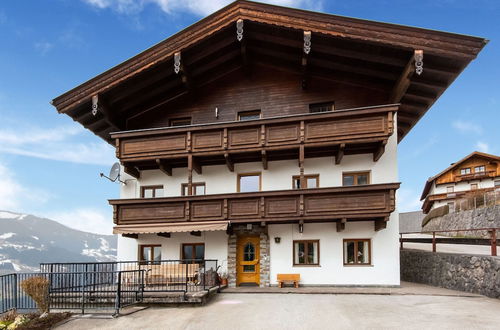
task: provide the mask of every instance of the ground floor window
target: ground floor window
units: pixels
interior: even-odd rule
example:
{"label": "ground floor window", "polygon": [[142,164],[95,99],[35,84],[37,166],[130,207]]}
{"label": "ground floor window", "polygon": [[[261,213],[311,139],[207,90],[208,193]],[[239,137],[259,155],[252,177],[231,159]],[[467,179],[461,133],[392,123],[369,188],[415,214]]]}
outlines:
{"label": "ground floor window", "polygon": [[139,248],[139,260],[144,262],[151,263],[156,263],[160,261],[161,259],[161,245],[140,245]]}
{"label": "ground floor window", "polygon": [[293,242],[294,265],[319,265],[319,240],[298,240]]}
{"label": "ground floor window", "polygon": [[371,265],[371,239],[344,239],[344,265]]}
{"label": "ground floor window", "polygon": [[204,243],[185,243],[187,244],[182,244],[182,259],[194,261],[197,260],[203,260],[204,258],[204,254],[205,248]]}

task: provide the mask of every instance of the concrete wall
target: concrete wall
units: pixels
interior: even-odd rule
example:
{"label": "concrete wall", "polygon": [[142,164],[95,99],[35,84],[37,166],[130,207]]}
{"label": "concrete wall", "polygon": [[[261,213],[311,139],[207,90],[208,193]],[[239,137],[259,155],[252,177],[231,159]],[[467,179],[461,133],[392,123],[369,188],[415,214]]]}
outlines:
{"label": "concrete wall", "polygon": [[422,221],[425,216],[422,211],[413,211],[415,212],[411,212],[399,213],[399,229],[400,233],[411,232],[418,232],[422,230],[421,223],[422,225]]}
{"label": "concrete wall", "polygon": [[476,293],[495,298],[500,298],[500,257],[494,257],[481,255],[465,255],[457,254],[437,253],[415,250],[403,250],[400,252],[401,266],[401,280],[405,281],[421,283],[462,291]]}

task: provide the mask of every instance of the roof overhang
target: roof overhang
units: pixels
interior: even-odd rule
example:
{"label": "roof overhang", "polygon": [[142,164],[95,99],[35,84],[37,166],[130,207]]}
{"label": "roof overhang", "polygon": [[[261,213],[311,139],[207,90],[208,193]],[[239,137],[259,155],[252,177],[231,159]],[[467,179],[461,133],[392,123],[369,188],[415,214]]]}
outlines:
{"label": "roof overhang", "polygon": [[[52,103],[60,113],[65,113],[105,140],[111,143],[110,132],[128,129],[127,120],[158,106],[164,106],[173,100],[185,96],[190,85],[185,82],[192,79],[202,86],[245,66],[246,61],[300,72],[303,61],[304,32],[312,32],[312,50],[308,57],[308,72],[312,75],[349,84],[358,84],[381,90],[389,96],[389,103],[402,103],[398,118],[399,140],[403,138],[451,83],[476,56],[488,41],[482,38],[306,11],[246,1],[236,1],[231,4],[143,52],[54,99]],[[182,70],[191,76],[174,74],[174,57],[175,53],[182,53]],[[423,54],[423,74],[413,74],[417,54]],[[243,42],[237,41],[236,24],[240,19],[243,23]],[[99,110],[92,114],[93,107]]]}

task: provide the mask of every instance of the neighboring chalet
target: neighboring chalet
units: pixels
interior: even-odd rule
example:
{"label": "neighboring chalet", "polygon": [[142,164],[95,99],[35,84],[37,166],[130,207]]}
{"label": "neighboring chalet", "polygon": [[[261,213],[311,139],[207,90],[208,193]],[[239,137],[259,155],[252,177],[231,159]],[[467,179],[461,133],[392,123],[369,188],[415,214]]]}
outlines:
{"label": "neighboring chalet", "polygon": [[476,151],[468,155],[464,158],[453,164],[438,174],[428,179],[424,187],[421,197],[423,201],[422,211],[427,214],[432,209],[445,205],[449,206],[452,211],[455,207],[456,201],[470,196],[489,192],[500,188],[500,157]]}
{"label": "neighboring chalet", "polygon": [[229,285],[276,285],[277,274],[301,274],[300,284],[361,285],[399,285],[399,236],[395,194],[399,186],[397,160],[397,145],[438,98],[476,56],[487,42],[482,38],[331,15],[244,1],[235,2],[134,57],[54,99],[54,106],[115,147],[123,172],[120,199],[108,201],[114,208],[114,233],[119,234],[118,255],[120,260],[217,259],[229,276]]}

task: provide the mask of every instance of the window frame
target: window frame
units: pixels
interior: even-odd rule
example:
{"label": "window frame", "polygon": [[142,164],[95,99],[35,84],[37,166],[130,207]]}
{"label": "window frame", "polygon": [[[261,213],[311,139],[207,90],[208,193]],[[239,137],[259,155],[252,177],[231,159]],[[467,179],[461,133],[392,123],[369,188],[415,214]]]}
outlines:
{"label": "window frame", "polygon": [[196,242],[194,243],[182,243],[181,246],[181,260],[186,261],[184,260],[189,260],[193,263],[195,263],[194,261],[199,259],[186,259],[184,255],[184,247],[186,246],[190,246],[193,248],[192,252],[195,252],[196,250],[195,246],[203,246],[203,258],[200,260],[205,260],[205,243],[203,242]]}
{"label": "window frame", "polygon": [[[169,119],[169,127],[176,127],[187,126],[192,125],[192,117],[176,117],[178,118],[173,118]],[[189,124],[184,124],[178,125],[180,124],[174,124],[175,122],[179,122],[186,121],[189,120]]]}
{"label": "window frame", "polygon": [[[314,103],[309,104],[309,113],[316,113],[331,112],[335,110],[335,101],[328,101],[324,102]],[[319,111],[313,111],[314,108],[318,109],[325,108],[329,106],[329,110]]]}
{"label": "window frame", "polygon": [[[368,238],[346,238],[342,240],[343,252],[343,265],[346,266],[372,266],[372,239]],[[359,242],[368,242],[368,263],[358,263],[356,262],[358,257],[356,252],[358,251],[358,247],[357,243]],[[354,242],[355,251],[354,252],[355,262],[353,263],[346,263],[346,242],[350,242],[350,241]]]}
{"label": "window frame", "polygon": [[[202,196],[207,194],[206,191],[206,183],[204,182],[195,182],[197,183],[192,182],[193,192],[196,192],[196,189],[194,189],[198,186],[203,186],[204,188],[204,192],[206,192],[202,195],[193,194],[193,196]],[[188,196],[187,191],[188,183],[182,183],[181,186],[181,196]],[[186,193],[184,190],[186,187]]]}
{"label": "window frame", "polygon": [[479,184],[477,183],[471,183],[470,186],[470,190],[474,191],[479,189]]}
{"label": "window frame", "polygon": [[[460,175],[467,175],[472,173],[472,171],[470,167],[465,167],[467,168],[461,168],[460,171]],[[462,171],[467,172],[468,169],[469,172],[467,173],[462,173]]]}
{"label": "window frame", "polygon": [[[157,197],[156,194],[156,190],[158,189],[162,189],[164,193],[165,192],[164,185],[148,185],[144,186],[141,186],[140,193],[141,198],[160,198],[165,196],[161,196]],[[153,193],[151,194],[154,196],[150,197],[144,197],[145,195],[145,190],[149,190],[147,189],[152,189]],[[165,195],[165,194],[166,193],[162,194]]]}
{"label": "window frame", "polygon": [[262,191],[262,172],[250,172],[248,173],[238,173],[237,178],[237,192],[240,193],[241,191],[241,177],[250,176],[258,176],[259,178],[259,192]]}
{"label": "window frame", "polygon": [[[255,120],[262,119],[262,113],[261,109],[257,109],[253,110],[249,110],[241,111],[237,112],[236,120],[239,121]],[[241,116],[244,115],[253,116],[251,115],[255,115],[258,114],[259,118],[247,119],[241,119]]]}
{"label": "window frame", "polygon": [[[160,248],[160,260],[162,260],[161,253],[162,244],[141,244],[139,245],[138,246],[138,255],[139,253],[138,259],[141,264],[149,264],[147,263],[154,264],[158,262],[154,260],[154,248]],[[144,248],[151,248],[150,255],[150,259],[147,260],[142,258],[144,255]]]}
{"label": "window frame", "polygon": [[[478,165],[480,166],[475,166],[474,169],[474,173],[485,173],[486,171],[486,166],[484,165]],[[482,168],[484,170],[477,171],[478,168]]]}
{"label": "window frame", "polygon": [[358,181],[358,176],[363,175],[367,175],[367,185],[371,184],[371,171],[369,170],[367,171],[356,171],[342,172],[342,186],[348,187],[348,185],[344,185],[344,177],[347,176],[352,176],[354,177],[354,181],[352,186],[359,186]]}
{"label": "window frame", "polygon": [[306,174],[308,175],[304,175],[305,185],[305,187],[303,188],[298,188],[295,181],[300,180],[300,175],[293,175],[292,178],[292,188],[295,189],[315,189],[313,188],[309,188],[307,185],[307,180],[310,179],[316,179],[316,188],[319,188],[320,186],[320,181],[319,179],[320,175],[318,174]]}
{"label": "window frame", "polygon": [[[454,186],[448,186],[446,187],[447,191],[447,195],[448,194],[454,193]],[[451,187],[451,191],[450,189]]]}
{"label": "window frame", "polygon": [[[293,267],[302,267],[304,266],[309,267],[320,267],[320,241],[319,239],[315,240],[311,239],[307,239],[303,240],[293,240],[292,244],[293,246],[292,257]],[[295,249],[296,243],[305,243],[305,255],[307,255],[308,249],[307,243],[317,243],[317,263],[303,263],[305,264],[296,263],[295,257],[296,247]]]}
{"label": "window frame", "polygon": [[500,180],[494,180],[494,188],[500,188]]}

